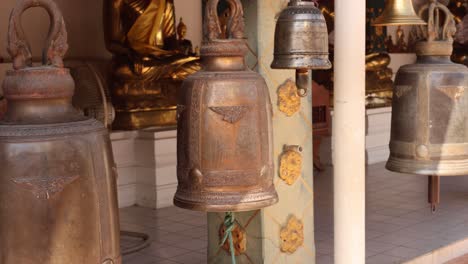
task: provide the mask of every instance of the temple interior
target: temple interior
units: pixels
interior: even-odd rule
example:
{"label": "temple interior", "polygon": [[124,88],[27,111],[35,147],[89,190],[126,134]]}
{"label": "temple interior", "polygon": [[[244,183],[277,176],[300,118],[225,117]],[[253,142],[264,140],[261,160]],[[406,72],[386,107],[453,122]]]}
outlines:
{"label": "temple interior", "polygon": [[468,0],[29,0],[1,0],[0,5],[0,264],[315,264],[468,264],[468,57]]}

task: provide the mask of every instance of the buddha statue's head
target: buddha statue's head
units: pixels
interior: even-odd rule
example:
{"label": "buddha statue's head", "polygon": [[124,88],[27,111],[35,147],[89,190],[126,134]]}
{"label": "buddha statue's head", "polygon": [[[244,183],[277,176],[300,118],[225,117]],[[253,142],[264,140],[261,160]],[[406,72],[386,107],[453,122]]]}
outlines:
{"label": "buddha statue's head", "polygon": [[179,40],[181,40],[185,39],[185,38],[187,31],[187,27],[185,23],[184,24],[183,20],[181,16],[180,21],[177,27],[177,33]]}

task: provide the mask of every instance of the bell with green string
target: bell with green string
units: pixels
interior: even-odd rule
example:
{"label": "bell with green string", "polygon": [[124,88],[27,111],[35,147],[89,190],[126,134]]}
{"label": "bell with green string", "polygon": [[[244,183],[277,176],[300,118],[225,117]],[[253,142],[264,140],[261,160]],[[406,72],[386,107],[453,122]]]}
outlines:
{"label": "bell with green string", "polygon": [[259,74],[248,69],[244,58],[248,50],[244,37],[243,9],[240,0],[228,0],[231,16],[227,25],[226,33],[227,39],[220,38],[224,35],[217,13],[218,0],[208,0],[206,9],[204,41],[201,50],[203,70],[188,77],[184,82],[178,108],[178,144],[177,148],[178,158],[177,172],[178,176],[178,186],[174,201],[175,206],[193,210],[226,212],[255,210],[275,204],[278,198],[273,182],[273,172],[272,107],[266,82]]}

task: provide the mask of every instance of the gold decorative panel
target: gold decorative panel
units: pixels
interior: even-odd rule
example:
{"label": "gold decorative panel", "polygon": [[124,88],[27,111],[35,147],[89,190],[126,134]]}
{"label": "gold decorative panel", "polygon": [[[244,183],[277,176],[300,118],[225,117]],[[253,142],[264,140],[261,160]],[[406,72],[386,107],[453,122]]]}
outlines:
{"label": "gold decorative panel", "polygon": [[296,181],[301,175],[302,171],[302,157],[301,153],[303,148],[299,146],[285,146],[282,154],[280,160],[280,165],[279,172],[280,178],[284,181],[289,185],[293,185]]}
{"label": "gold decorative panel", "polygon": [[294,81],[289,79],[279,87],[277,92],[278,96],[278,104],[279,110],[285,114],[289,117],[293,115],[299,111],[301,107],[301,98],[298,94],[296,85]]}
{"label": "gold decorative panel", "polygon": [[280,234],[281,240],[281,251],[290,254],[295,253],[297,249],[303,245],[304,241],[304,226],[301,220],[297,219],[295,216],[291,216],[286,226],[282,229]]}

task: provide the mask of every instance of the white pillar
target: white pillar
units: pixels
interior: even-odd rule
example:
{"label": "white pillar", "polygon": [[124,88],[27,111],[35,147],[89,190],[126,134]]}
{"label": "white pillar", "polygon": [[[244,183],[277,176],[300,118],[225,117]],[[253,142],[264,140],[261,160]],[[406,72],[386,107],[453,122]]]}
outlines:
{"label": "white pillar", "polygon": [[334,151],[334,230],[335,264],[365,264],[365,258],[365,20],[366,14],[365,10],[366,0],[335,0],[335,29],[334,100],[333,137]]}

